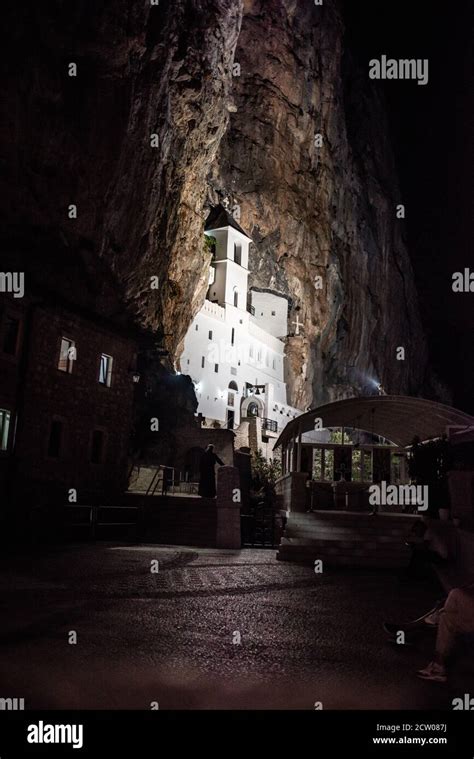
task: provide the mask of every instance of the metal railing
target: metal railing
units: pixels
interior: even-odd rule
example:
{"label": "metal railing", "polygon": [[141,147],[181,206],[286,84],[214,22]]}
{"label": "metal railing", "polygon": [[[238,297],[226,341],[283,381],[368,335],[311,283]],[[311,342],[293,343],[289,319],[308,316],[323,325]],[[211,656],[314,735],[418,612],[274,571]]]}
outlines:
{"label": "metal railing", "polygon": [[[129,481],[134,480],[129,486],[129,492],[140,494],[147,496],[164,495],[198,495],[199,484],[198,480],[192,481],[183,477],[182,473],[170,466],[165,465],[155,466],[133,464],[130,472]],[[141,476],[141,468],[152,472],[145,481],[141,480],[139,489],[137,486]]]}
{"label": "metal railing", "polygon": [[[174,495],[175,481],[175,468],[164,465],[159,465],[154,474],[146,492],[146,496],[154,496],[159,483],[161,483],[161,495],[164,495],[168,493],[168,485],[171,485],[171,494]],[[171,471],[171,483],[166,479],[166,471]]]}
{"label": "metal railing", "polygon": [[277,432],[278,430],[278,425],[277,421],[266,418],[262,418],[262,429],[265,429],[273,432]]}
{"label": "metal railing", "polygon": [[[137,525],[139,508],[134,506],[98,506],[75,504],[67,504],[67,510],[83,510],[85,517],[88,511],[88,517],[81,521],[67,521],[66,526],[77,528],[88,528],[91,537],[95,539],[97,529],[103,527],[129,527]],[[104,519],[105,515],[110,514],[115,511],[124,516],[126,511],[127,515],[127,519],[123,519],[111,521]],[[128,512],[132,512],[136,518],[132,521]]]}

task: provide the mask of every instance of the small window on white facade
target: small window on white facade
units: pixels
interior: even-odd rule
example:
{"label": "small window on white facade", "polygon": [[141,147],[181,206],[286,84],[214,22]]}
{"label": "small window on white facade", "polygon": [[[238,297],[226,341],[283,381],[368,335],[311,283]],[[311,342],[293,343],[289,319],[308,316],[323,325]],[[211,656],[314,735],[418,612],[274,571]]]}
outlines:
{"label": "small window on white facade", "polygon": [[218,373],[218,364],[215,364],[214,369],[215,373]]}
{"label": "small window on white facade", "polygon": [[213,334],[212,330],[209,330],[208,335],[209,340],[212,340],[213,336]]}
{"label": "small window on white facade", "polygon": [[275,310],[274,312],[273,310],[271,313],[272,316],[275,316],[276,314]]}
{"label": "small window on white facade", "polygon": [[199,327],[199,326],[197,323],[195,326],[195,330],[198,331]]}
{"label": "small window on white facade", "polygon": [[241,265],[242,253],[242,248],[241,244],[237,243],[234,243],[234,259],[235,263]]}
{"label": "small window on white facade", "polygon": [[204,368],[205,366],[205,357],[202,357],[201,362],[201,368]]}
{"label": "small window on white facade", "polygon": [[99,376],[98,380],[100,384],[110,387],[111,383],[112,371],[113,358],[106,354],[101,354],[99,372]]}

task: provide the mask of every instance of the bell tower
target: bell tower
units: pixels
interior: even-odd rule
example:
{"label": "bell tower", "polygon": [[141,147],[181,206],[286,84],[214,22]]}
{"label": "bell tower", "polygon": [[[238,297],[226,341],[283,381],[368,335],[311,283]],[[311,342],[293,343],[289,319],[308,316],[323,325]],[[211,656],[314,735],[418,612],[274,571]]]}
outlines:
{"label": "bell tower", "polygon": [[207,299],[223,307],[230,307],[246,311],[247,304],[249,245],[252,240],[249,236],[238,224],[230,213],[222,204],[213,209],[206,223],[205,234],[216,239],[215,249],[211,266],[215,269],[207,295]]}

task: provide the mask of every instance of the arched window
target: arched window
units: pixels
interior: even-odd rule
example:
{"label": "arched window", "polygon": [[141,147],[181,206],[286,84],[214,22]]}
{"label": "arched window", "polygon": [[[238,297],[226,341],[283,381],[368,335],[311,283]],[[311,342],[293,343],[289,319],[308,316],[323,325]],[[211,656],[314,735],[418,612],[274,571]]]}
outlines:
{"label": "arched window", "polygon": [[238,386],[236,382],[235,381],[231,381],[228,386],[230,390],[233,390],[238,391]]}
{"label": "arched window", "polygon": [[241,265],[242,255],[242,245],[238,243],[234,243],[234,259],[235,263]]}

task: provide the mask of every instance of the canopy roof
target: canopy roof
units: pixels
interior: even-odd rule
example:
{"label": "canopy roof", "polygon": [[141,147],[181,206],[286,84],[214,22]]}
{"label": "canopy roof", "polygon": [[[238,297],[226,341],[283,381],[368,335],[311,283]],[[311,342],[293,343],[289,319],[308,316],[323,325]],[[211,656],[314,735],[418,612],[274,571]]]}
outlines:
{"label": "canopy roof", "polygon": [[322,428],[335,427],[344,427],[360,429],[383,437],[401,447],[410,445],[415,434],[423,441],[439,437],[446,433],[454,432],[453,427],[467,428],[474,426],[474,417],[456,409],[436,402],[414,397],[380,395],[382,396],[355,397],[324,405],[305,413],[288,423],[280,435],[275,446],[283,445],[298,435],[300,427],[303,433],[314,430],[315,418],[322,418]]}

